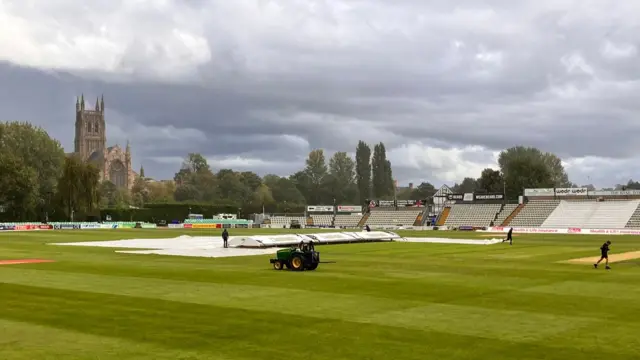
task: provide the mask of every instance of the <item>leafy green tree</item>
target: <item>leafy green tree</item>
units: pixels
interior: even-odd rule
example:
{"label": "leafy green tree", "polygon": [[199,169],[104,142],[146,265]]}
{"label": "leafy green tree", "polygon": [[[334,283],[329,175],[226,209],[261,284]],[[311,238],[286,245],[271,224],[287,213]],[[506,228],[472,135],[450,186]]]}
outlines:
{"label": "leafy green tree", "polygon": [[327,187],[327,183],[328,169],[326,163],[324,152],[322,149],[311,150],[308,156],[304,170],[298,172],[291,176],[291,180],[296,184],[296,186],[303,195],[308,204],[322,204],[326,202],[328,197],[327,195],[329,191]]}
{"label": "leafy green tree", "polygon": [[66,157],[61,178],[59,179],[57,193],[58,204],[63,210],[67,217],[76,219],[80,217],[92,214],[96,211],[100,202],[100,196],[99,171],[93,164],[85,163],[75,155]]}
{"label": "leafy green tree", "polygon": [[260,212],[264,206],[265,211],[270,210],[268,211],[273,211],[276,203],[273,196],[271,189],[265,184],[260,184],[253,194],[252,203],[256,209],[257,212]]}
{"label": "leafy green tree", "polygon": [[622,189],[623,187],[628,190],[640,190],[640,182],[634,181],[631,179],[624,185],[618,185],[617,187],[618,189]]}
{"label": "leafy green tree", "polygon": [[433,196],[437,191],[437,189],[431,183],[427,182],[423,182],[417,186],[414,190],[412,195],[412,199],[415,200],[427,199],[433,197]]}
{"label": "leafy green tree", "polygon": [[134,183],[131,189],[131,194],[134,205],[138,207],[144,207],[144,203],[145,204],[149,202],[150,191],[148,187],[148,183],[143,176],[137,176],[134,181]]}
{"label": "leafy green tree", "polygon": [[356,182],[358,190],[359,199],[359,203],[362,204],[372,196],[372,179],[371,156],[371,147],[363,141],[359,141],[356,150]]}
{"label": "leafy green tree", "polygon": [[477,180],[466,176],[460,184],[455,183],[452,189],[455,193],[470,193],[475,192],[475,191],[477,187]]}
{"label": "leafy green tree", "polygon": [[383,143],[379,143],[374,146],[373,155],[371,162],[372,176],[372,184],[373,196],[380,199],[384,198],[388,198],[394,195],[395,186],[392,174],[391,165],[386,156],[386,149]]}
{"label": "leafy green tree", "polygon": [[148,203],[166,203],[174,201],[174,194],[176,190],[175,181],[150,181],[146,184],[149,191],[149,196]]}
{"label": "leafy green tree", "polygon": [[560,158],[554,154],[546,152],[542,154],[543,160],[550,172],[554,187],[564,188],[568,187],[572,187],[572,183],[569,180],[568,175],[563,167],[562,162]]}
{"label": "leafy green tree", "polygon": [[239,178],[240,180],[243,184],[250,192],[254,192],[261,186],[263,182],[259,175],[253,172],[249,171],[246,171],[239,173]]}
{"label": "leafy green tree", "polygon": [[226,202],[240,204],[246,203],[253,192],[243,183],[241,174],[237,173],[230,169],[221,169],[216,175],[217,190],[221,200],[225,200]]}
{"label": "leafy green tree", "polygon": [[0,203],[5,209],[4,217],[8,220],[27,220],[35,215],[38,202],[38,187],[37,174],[35,169],[26,165],[20,157],[12,153],[0,152]]}
{"label": "leafy green tree", "polygon": [[480,177],[477,181],[477,189],[482,190],[488,193],[503,193],[503,180],[502,175],[500,171],[489,168],[485,168],[482,172]]}
{"label": "leafy green tree", "polygon": [[16,159],[10,161],[18,161],[35,172],[36,178],[37,190],[35,194],[36,202],[26,202],[22,205],[31,207],[23,209],[21,213],[35,217],[41,202],[50,200],[57,189],[57,182],[61,175],[65,154],[59,142],[51,138],[45,130],[28,123],[20,122],[2,122],[0,126],[0,154],[12,154]]}
{"label": "leafy green tree", "polygon": [[525,188],[547,188],[556,187],[556,181],[565,177],[561,174],[565,169],[558,169],[556,163],[554,166],[550,160],[551,155],[541,152],[538,148],[517,146],[502,151],[499,156],[498,162],[504,177],[506,188],[507,198],[514,199],[523,193]]}
{"label": "leafy green tree", "polygon": [[105,180],[100,183],[99,187],[100,201],[101,207],[116,207],[116,197],[117,189],[116,185],[112,182],[108,180]]}
{"label": "leafy green tree", "polygon": [[264,183],[271,191],[274,201],[279,204],[286,202],[290,204],[302,205],[305,204],[305,199],[303,195],[297,187],[295,182],[291,179],[271,174],[264,176]]}
{"label": "leafy green tree", "polygon": [[187,158],[183,163],[180,170],[174,177],[177,186],[174,195],[175,201],[211,202],[219,199],[216,177],[212,172],[206,160],[201,154],[195,153],[190,153]]}
{"label": "leafy green tree", "polygon": [[358,189],[356,183],[355,169],[356,165],[354,160],[348,156],[347,152],[336,152],[329,161],[329,175],[327,178],[327,186],[329,195],[332,197],[331,201],[335,200],[337,204],[351,203],[354,201],[358,201],[357,196]]}

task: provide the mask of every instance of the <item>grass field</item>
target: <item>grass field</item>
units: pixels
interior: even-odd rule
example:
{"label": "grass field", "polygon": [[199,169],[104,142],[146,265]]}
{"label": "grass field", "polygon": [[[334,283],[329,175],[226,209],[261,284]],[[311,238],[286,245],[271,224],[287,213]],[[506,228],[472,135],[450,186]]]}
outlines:
{"label": "grass field", "polygon": [[[227,360],[290,359],[421,359],[580,359],[596,357],[607,359],[638,359],[640,340],[640,260],[615,263],[610,271],[586,265],[558,263],[564,260],[600,254],[598,248],[607,238],[598,236],[516,235],[514,245],[501,244],[485,246],[413,243],[383,243],[319,246],[323,260],[336,263],[321,264],[317,271],[300,273],[272,270],[266,256],[217,259],[121,254],[106,248],[50,246],[45,243],[212,234],[211,231],[179,230],[92,230],[88,231],[0,233],[0,259],[42,258],[56,260],[52,263],[0,266],[0,360],[69,359],[223,359]],[[640,237],[612,236],[612,253],[640,250]],[[472,238],[471,233],[407,232],[402,236],[443,236]]]}

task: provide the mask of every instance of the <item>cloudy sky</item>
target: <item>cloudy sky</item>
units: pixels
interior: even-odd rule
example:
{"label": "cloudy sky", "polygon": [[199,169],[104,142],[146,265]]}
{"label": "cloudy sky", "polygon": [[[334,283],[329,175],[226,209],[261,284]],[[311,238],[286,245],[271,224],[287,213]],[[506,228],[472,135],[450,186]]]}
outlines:
{"label": "cloudy sky", "polygon": [[639,54],[640,2],[624,0],[483,0],[390,0],[95,0],[85,3],[69,0],[0,0],[0,120],[24,120],[43,126],[71,152],[73,142],[75,97],[83,92],[93,106],[96,96],[105,94],[109,144],[131,142],[136,168],[143,164],[149,177],[171,178],[188,151],[206,154],[214,170],[224,167],[285,175],[302,167],[307,153],[313,148],[353,152],[358,140],[386,143],[395,175],[401,183],[430,181],[437,185],[477,176],[484,167],[495,166],[496,152],[513,145],[530,145],[558,154],[565,162],[572,181],[606,186],[640,177],[639,122],[640,67]]}

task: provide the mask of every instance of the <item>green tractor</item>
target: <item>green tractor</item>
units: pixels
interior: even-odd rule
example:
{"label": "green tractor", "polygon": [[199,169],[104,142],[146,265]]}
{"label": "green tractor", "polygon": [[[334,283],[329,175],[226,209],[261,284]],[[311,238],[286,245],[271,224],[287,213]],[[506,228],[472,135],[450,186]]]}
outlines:
{"label": "green tractor", "polygon": [[277,251],[275,259],[270,259],[270,262],[275,270],[281,270],[285,267],[288,269],[295,271],[315,270],[320,262],[320,254],[316,251],[312,242],[305,244],[302,241],[299,246],[286,249],[282,249]]}

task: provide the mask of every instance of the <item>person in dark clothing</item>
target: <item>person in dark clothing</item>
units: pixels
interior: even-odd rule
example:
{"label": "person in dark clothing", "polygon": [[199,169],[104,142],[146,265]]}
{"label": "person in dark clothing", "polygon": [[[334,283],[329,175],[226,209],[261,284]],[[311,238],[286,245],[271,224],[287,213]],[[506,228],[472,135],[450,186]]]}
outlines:
{"label": "person in dark clothing", "polygon": [[222,233],[222,237],[224,245],[224,248],[228,248],[228,239],[229,235],[227,229],[225,228]]}
{"label": "person in dark clothing", "polygon": [[512,245],[512,237],[513,227],[511,227],[508,232],[507,234],[507,238],[502,241],[504,242],[509,241],[510,245]]}
{"label": "person in dark clothing", "polygon": [[368,232],[372,231],[371,230],[369,225],[365,225],[365,230]]}
{"label": "person in dark clothing", "polygon": [[610,269],[609,265],[608,264],[608,253],[610,249],[610,247],[611,241],[609,240],[603,244],[600,249],[601,251],[601,258],[594,264],[594,268],[597,268],[599,263],[603,260],[605,260],[606,269]]}

